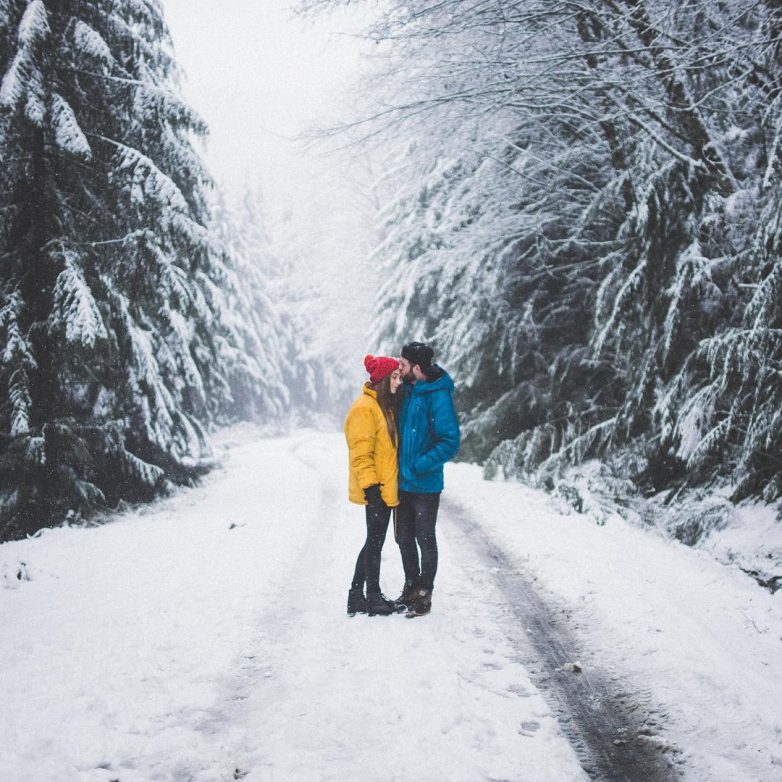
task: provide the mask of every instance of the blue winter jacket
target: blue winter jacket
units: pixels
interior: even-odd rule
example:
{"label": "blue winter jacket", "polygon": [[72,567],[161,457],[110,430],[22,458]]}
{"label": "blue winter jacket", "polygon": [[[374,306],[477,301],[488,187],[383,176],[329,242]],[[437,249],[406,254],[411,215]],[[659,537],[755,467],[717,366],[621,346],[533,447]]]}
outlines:
{"label": "blue winter jacket", "polygon": [[443,465],[455,456],[460,447],[460,430],[453,403],[454,384],[449,375],[445,371],[439,378],[429,381],[420,380],[413,384],[405,384],[399,419],[399,490],[418,493],[439,493],[444,488]]}

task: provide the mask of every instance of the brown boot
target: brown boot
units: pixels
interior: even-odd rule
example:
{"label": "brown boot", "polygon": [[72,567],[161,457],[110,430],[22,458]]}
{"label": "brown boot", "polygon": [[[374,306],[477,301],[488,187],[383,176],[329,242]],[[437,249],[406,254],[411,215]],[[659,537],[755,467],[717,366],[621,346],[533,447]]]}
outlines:
{"label": "brown boot", "polygon": [[406,610],[412,603],[415,595],[417,591],[414,582],[408,582],[406,581],[403,587],[402,593],[400,595],[395,601],[398,610]]}
{"label": "brown boot", "polygon": [[420,588],[416,589],[412,600],[408,607],[407,617],[423,616],[429,613],[431,609],[432,590]]}

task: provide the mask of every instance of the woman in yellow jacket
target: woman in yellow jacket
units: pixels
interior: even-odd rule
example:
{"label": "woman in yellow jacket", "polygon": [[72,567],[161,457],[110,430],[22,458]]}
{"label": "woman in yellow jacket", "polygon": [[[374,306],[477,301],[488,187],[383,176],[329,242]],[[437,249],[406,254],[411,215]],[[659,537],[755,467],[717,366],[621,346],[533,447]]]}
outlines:
{"label": "woman in yellow jacket", "polygon": [[[401,379],[398,360],[388,357],[367,355],[363,361],[370,376],[361,395],[350,408],[345,423],[345,434],[349,451],[349,501],[366,506],[366,540],[358,556],[347,605],[348,614],[388,615],[397,610],[394,601],[387,599],[381,592],[379,584],[381,553],[393,507],[398,506],[397,419]],[[366,582],[366,597],[363,589]]]}

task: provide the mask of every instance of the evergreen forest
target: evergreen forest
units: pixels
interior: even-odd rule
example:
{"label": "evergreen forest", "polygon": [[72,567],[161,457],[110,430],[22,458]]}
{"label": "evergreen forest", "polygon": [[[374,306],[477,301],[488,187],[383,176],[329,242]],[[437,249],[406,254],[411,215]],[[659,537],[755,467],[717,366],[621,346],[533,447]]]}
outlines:
{"label": "evergreen forest", "polygon": [[[377,43],[371,102],[340,130],[387,148],[380,233],[374,257],[386,269],[376,332],[388,348],[410,338],[429,340],[456,381],[465,434],[461,458],[485,463],[487,474],[520,478],[552,487],[566,469],[597,457],[642,496],[666,491],[668,500],[693,487],[727,486],[733,502],[752,497],[771,502],[782,496],[782,68],[782,4],[774,0],[690,0],[673,3],[666,0],[454,0],[444,3],[412,0],[393,4],[366,34]],[[311,0],[306,9],[319,12],[335,2]]]}
{"label": "evergreen forest", "polygon": [[317,406],[319,362],[308,360],[302,309],[285,307],[284,263],[273,257],[258,201],[249,190],[241,207],[231,211],[217,192],[194,144],[208,129],[183,99],[170,36],[159,0],[0,0],[0,281],[0,539],[23,536],[48,523],[77,522],[102,509],[150,499],[196,479],[215,463],[207,432],[211,426],[243,419],[280,423],[298,405]]}

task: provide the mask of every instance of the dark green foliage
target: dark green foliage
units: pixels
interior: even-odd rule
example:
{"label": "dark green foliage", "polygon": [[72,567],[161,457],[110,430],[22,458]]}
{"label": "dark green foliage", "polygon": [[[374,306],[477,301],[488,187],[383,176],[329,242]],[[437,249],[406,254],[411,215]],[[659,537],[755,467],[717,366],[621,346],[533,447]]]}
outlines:
{"label": "dark green foliage", "polygon": [[560,469],[594,456],[609,457],[648,491],[733,480],[735,499],[759,495],[770,501],[782,496],[782,358],[780,210],[782,72],[777,37],[781,20],[778,4],[696,2],[677,6],[655,0],[622,0],[618,2],[473,4],[410,3],[382,19],[374,34],[395,40],[386,82],[399,107],[387,135],[402,127],[418,138],[392,182],[378,253],[390,279],[381,292],[378,331],[390,348],[410,338],[431,340],[457,382],[465,432],[463,457],[487,461],[487,469],[544,481]]}
{"label": "dark green foliage", "polygon": [[205,431],[208,424],[244,416],[279,417],[287,407],[287,394],[278,378],[262,371],[259,354],[274,364],[275,346],[251,344],[256,321],[245,316],[266,304],[244,294],[231,260],[210,229],[209,178],[192,144],[206,130],[203,122],[179,97],[171,44],[157,0],[33,0],[0,2],[0,155],[4,168],[0,188],[0,529],[0,537],[15,536],[125,500],[147,500],[173,485],[190,482],[214,461]]}

